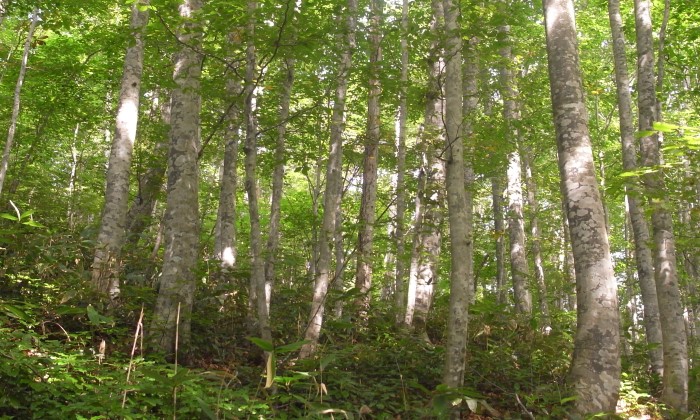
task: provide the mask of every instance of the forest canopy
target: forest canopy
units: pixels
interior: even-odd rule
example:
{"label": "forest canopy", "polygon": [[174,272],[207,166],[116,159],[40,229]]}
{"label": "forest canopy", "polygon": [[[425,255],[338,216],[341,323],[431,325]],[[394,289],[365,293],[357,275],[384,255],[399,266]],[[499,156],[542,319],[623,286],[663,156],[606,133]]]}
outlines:
{"label": "forest canopy", "polygon": [[519,418],[690,418],[700,410],[698,339],[700,332],[700,135],[698,47],[700,8],[693,0],[328,0],[229,1],[223,0],[0,0],[0,130],[4,143],[0,172],[0,418]]}

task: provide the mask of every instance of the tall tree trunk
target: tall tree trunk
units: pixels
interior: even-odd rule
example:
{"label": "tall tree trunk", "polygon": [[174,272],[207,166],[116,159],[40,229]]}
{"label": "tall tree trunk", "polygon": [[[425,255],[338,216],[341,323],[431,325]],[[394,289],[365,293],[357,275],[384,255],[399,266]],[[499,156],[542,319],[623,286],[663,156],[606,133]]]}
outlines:
{"label": "tall tree trunk", "polygon": [[309,341],[300,349],[300,358],[307,358],[315,353],[321,330],[325,308],[325,301],[331,277],[330,273],[331,261],[331,247],[335,230],[336,211],[342,192],[342,154],[345,106],[349,75],[352,65],[352,54],[356,45],[355,34],[356,28],[357,0],[348,0],[344,27],[344,36],[338,36],[342,51],[338,68],[336,93],[331,121],[331,130],[330,147],[326,175],[326,190],[324,194],[324,215],[319,240],[319,260],[317,266],[317,276],[315,281],[309,323],[306,330],[305,339]]}
{"label": "tall tree trunk", "polygon": [[504,244],[505,226],[503,211],[503,193],[504,189],[502,184],[502,180],[499,175],[492,177],[492,203],[494,218],[494,232],[496,252],[495,258],[496,262],[496,295],[498,304],[507,304],[506,272],[505,261],[505,248]]}
{"label": "tall tree trunk", "polygon": [[446,182],[449,223],[451,260],[449,313],[445,348],[446,356],[442,382],[449,387],[456,388],[463,386],[464,378],[468,320],[468,309],[471,292],[470,285],[473,280],[472,260],[473,256],[472,229],[472,198],[465,181],[465,174],[471,173],[471,166],[467,169],[464,158],[463,119],[462,40],[459,3],[448,0],[443,0],[445,24],[445,49],[446,71],[445,85],[446,173]]}
{"label": "tall tree trunk", "polygon": [[401,66],[399,108],[396,147],[397,168],[396,185],[396,208],[395,227],[396,255],[395,278],[395,295],[396,321],[397,325],[403,324],[406,302],[406,276],[407,272],[406,268],[405,241],[406,232],[405,221],[406,203],[405,180],[406,156],[406,132],[408,108],[407,96],[408,78],[408,15],[409,9],[408,0],[403,0],[402,5],[401,32]]}
{"label": "tall tree trunk", "polygon": [[24,45],[23,54],[19,73],[14,92],[14,97],[11,120],[9,125],[7,138],[2,158],[2,162],[0,162],[0,194],[2,191],[9,164],[11,150],[13,145],[20,111],[21,97],[21,91],[24,81],[27,69],[27,65],[32,43],[33,35],[40,20],[39,13],[39,9],[34,9],[30,17],[31,21],[30,25]]}
{"label": "tall tree trunk", "polygon": [[116,127],[113,139],[106,179],[105,201],[100,229],[96,242],[94,259],[92,266],[92,283],[97,292],[108,296],[113,300],[119,296],[120,252],[125,241],[129,194],[129,186],[133,148],[136,136],[140,98],[140,90],[144,56],[144,33],[148,20],[148,10],[141,10],[141,4],[148,5],[147,0],[143,3],[136,2],[132,6],[131,27],[134,43],[127,48],[124,64],[116,121]]}
{"label": "tall tree trunk", "polygon": [[[214,254],[222,269],[227,270],[231,269],[235,264],[237,256],[236,235],[237,197],[238,181],[238,167],[240,135],[240,120],[242,104],[237,100],[231,106],[226,115],[226,127],[224,135],[225,148],[220,183],[219,203],[214,234]],[[230,74],[226,84],[227,95],[231,98],[237,98],[242,95],[242,87],[235,74]],[[229,39],[233,38],[235,34],[230,34]]]}
{"label": "tall tree trunk", "polygon": [[549,73],[554,121],[558,147],[558,156],[561,184],[570,231],[576,274],[578,308],[574,350],[569,380],[576,397],[573,416],[577,417],[591,413],[615,411],[620,385],[620,346],[617,289],[606,230],[604,211],[596,179],[578,56],[573,0],[544,0],[544,7]]}
{"label": "tall tree trunk", "polygon": [[[659,167],[661,158],[658,135],[646,135],[640,139],[641,167],[647,169],[641,179],[650,202],[654,249],[655,277],[661,324],[663,335],[663,381],[662,401],[676,410],[687,411],[688,397],[688,367],[687,342],[676,262],[675,240],[671,215],[667,209],[666,188],[663,176],[663,169]],[[658,118],[654,69],[654,60],[650,4],[649,0],[634,0],[637,46],[638,96],[639,132],[646,132],[653,129],[653,122]]]}
{"label": "tall tree trunk", "polygon": [[165,249],[160,287],[149,334],[151,348],[171,356],[175,354],[176,332],[179,332],[179,347],[187,349],[190,339],[191,313],[196,282],[195,273],[199,252],[199,219],[198,196],[199,172],[197,158],[200,147],[200,118],[201,98],[199,90],[203,56],[198,51],[203,36],[201,23],[197,16],[202,4],[202,0],[183,0],[179,8],[182,23],[177,35],[182,47],[175,57],[173,78],[176,86],[172,93],[171,107],[172,119],[170,136],[171,140],[168,161],[168,177],[167,200],[164,218],[164,241]]}
{"label": "tall tree trunk", "polygon": [[[663,372],[663,358],[662,335],[656,286],[654,278],[654,271],[652,254],[649,244],[650,237],[649,230],[640,199],[640,189],[636,179],[626,184],[629,217],[634,237],[634,253],[639,282],[644,308],[644,323],[649,351],[652,372],[660,376]],[[613,48],[622,149],[623,169],[628,172],[633,172],[637,170],[637,148],[633,122],[631,94],[629,88],[629,79],[627,67],[625,42],[619,0],[609,0],[608,5],[609,16],[613,41]]]}
{"label": "tall tree trunk", "polygon": [[539,306],[541,318],[541,327],[545,330],[550,327],[550,316],[547,289],[542,259],[540,230],[539,227],[539,209],[537,197],[537,185],[532,172],[532,155],[529,148],[522,149],[524,163],[525,175],[525,183],[527,191],[526,198],[530,216],[530,231],[531,249],[536,282],[539,298]]}
{"label": "tall tree trunk", "polygon": [[429,310],[432,304],[433,292],[437,278],[438,265],[442,236],[445,169],[444,162],[440,159],[443,149],[444,130],[441,125],[444,107],[440,77],[440,72],[442,63],[441,50],[437,35],[443,27],[444,16],[442,0],[432,0],[433,21],[430,29],[436,35],[431,47],[428,63],[428,90],[426,94],[424,121],[420,135],[423,162],[419,178],[419,187],[417,192],[414,231],[409,279],[408,297],[406,309],[405,324],[413,328],[415,333],[429,341],[425,327]]}
{"label": "tall tree trunk", "polygon": [[[271,201],[269,233],[266,249],[265,268],[266,290],[270,292],[276,275],[275,268],[281,235],[281,204],[283,192],[283,185],[285,170],[285,143],[291,96],[294,79],[295,61],[294,57],[285,57],[284,62],[284,77],[280,99],[279,117],[277,138],[274,155],[275,165],[272,180],[272,197]],[[284,20],[290,20],[293,18],[288,16]]]}
{"label": "tall tree trunk", "polygon": [[511,273],[513,284],[516,312],[527,315],[532,313],[532,299],[529,289],[529,271],[526,252],[523,208],[522,175],[520,152],[520,130],[518,126],[520,118],[518,99],[518,92],[512,66],[513,60],[510,43],[510,26],[505,25],[498,28],[500,36],[505,44],[499,51],[504,63],[500,71],[501,75],[501,94],[504,104],[504,119],[506,126],[506,139],[511,150],[508,155],[507,181],[508,223]]}
{"label": "tall tree trunk", "polygon": [[360,319],[366,321],[371,297],[369,292],[372,284],[372,255],[377,188],[378,151],[381,134],[380,102],[381,86],[380,78],[382,55],[381,47],[383,14],[383,0],[370,0],[371,13],[369,30],[370,48],[368,108],[363,167],[363,184],[359,222],[358,245],[356,254],[357,260],[355,287],[361,295],[357,303]]}
{"label": "tall tree trunk", "polygon": [[246,128],[246,136],[244,149],[245,155],[245,188],[247,193],[250,224],[250,239],[251,269],[250,286],[251,296],[254,296],[255,317],[257,325],[257,331],[264,340],[270,341],[272,337],[270,328],[267,295],[265,288],[265,269],[262,251],[262,235],[260,222],[257,172],[257,128],[256,85],[258,81],[256,77],[257,67],[256,59],[255,32],[257,5],[256,0],[250,0],[248,4],[248,22],[246,34],[247,38],[244,96],[245,103],[244,110],[244,116]]}

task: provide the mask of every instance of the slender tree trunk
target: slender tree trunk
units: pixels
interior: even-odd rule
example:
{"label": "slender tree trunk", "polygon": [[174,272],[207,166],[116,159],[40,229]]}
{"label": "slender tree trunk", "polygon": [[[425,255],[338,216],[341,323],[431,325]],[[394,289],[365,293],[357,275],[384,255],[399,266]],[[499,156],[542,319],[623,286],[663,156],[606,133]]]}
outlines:
{"label": "slender tree trunk", "polygon": [[247,193],[250,225],[251,272],[250,285],[251,295],[254,290],[255,300],[254,304],[257,324],[257,331],[264,340],[270,341],[272,337],[269,321],[269,315],[265,282],[265,269],[262,248],[262,235],[260,222],[257,172],[257,155],[256,86],[257,82],[256,77],[257,66],[256,59],[255,33],[257,2],[253,0],[248,2],[248,13],[246,63],[244,94],[245,103],[244,110],[244,117],[246,126],[245,153],[245,188]]}
{"label": "slender tree trunk", "polygon": [[131,27],[134,43],[127,48],[124,64],[116,121],[116,127],[111,150],[106,178],[107,182],[105,194],[105,201],[100,229],[96,242],[94,259],[92,266],[92,283],[97,292],[108,296],[113,300],[119,296],[120,254],[125,241],[127,218],[132,154],[136,135],[139,110],[141,78],[143,70],[144,50],[144,34],[148,19],[148,10],[141,10],[141,4],[148,5],[148,0],[142,3],[137,2],[132,5]]}
{"label": "slender tree trunk", "polygon": [[537,197],[537,185],[532,172],[532,154],[528,147],[522,149],[524,162],[525,176],[525,183],[527,191],[526,198],[530,216],[530,229],[531,249],[536,283],[539,296],[539,307],[541,318],[541,327],[545,330],[550,327],[550,316],[547,289],[542,259],[540,230],[539,227],[539,207]]}
{"label": "slender tree trunk", "polygon": [[468,309],[471,292],[470,285],[473,281],[472,198],[465,181],[465,174],[471,173],[471,165],[468,169],[464,159],[463,118],[462,42],[459,3],[448,0],[443,0],[446,39],[445,44],[446,75],[445,86],[446,171],[446,182],[449,222],[451,261],[450,284],[450,306],[447,330],[447,339],[445,347],[446,357],[443,375],[443,383],[449,387],[456,388],[463,386],[464,378],[468,320]]}
{"label": "slender tree trunk", "polygon": [[33,36],[40,19],[39,14],[39,9],[34,9],[31,15],[31,21],[27,37],[25,41],[23,54],[19,73],[14,92],[14,98],[11,118],[8,133],[0,167],[0,194],[2,191],[9,164],[11,150],[13,145],[20,111],[21,97],[21,91],[24,81],[27,69],[27,65]]}
{"label": "slender tree trunk", "polygon": [[381,83],[380,79],[382,55],[381,47],[383,14],[383,0],[371,0],[370,5],[371,11],[369,33],[370,40],[369,87],[367,121],[363,168],[363,184],[359,223],[358,245],[356,254],[357,260],[355,287],[361,295],[357,303],[360,319],[366,323],[371,297],[369,292],[372,284],[372,255],[374,226],[376,215],[377,177],[379,144],[381,136],[381,124],[380,105]]}
{"label": "slender tree trunk", "polygon": [[403,0],[402,5],[401,32],[401,66],[399,108],[396,149],[397,166],[396,187],[396,216],[395,228],[396,252],[395,283],[395,295],[396,321],[397,325],[403,323],[406,305],[406,276],[407,272],[406,267],[405,242],[406,230],[405,223],[406,201],[405,183],[406,153],[406,132],[408,108],[407,98],[408,76],[408,15],[409,9],[408,0]]}
{"label": "slender tree trunk", "polygon": [[[339,297],[345,290],[344,278],[343,274],[345,270],[346,260],[343,232],[343,214],[342,207],[339,199],[338,203],[339,205],[336,211],[336,217],[334,238],[335,270],[331,285]],[[342,318],[345,303],[342,298],[338,298],[335,302],[334,309],[334,315],[336,319]]]}
{"label": "slender tree trunk", "polygon": [[77,171],[80,159],[80,156],[78,152],[78,143],[80,132],[80,123],[77,123],[75,128],[71,146],[71,167],[69,179],[68,194],[69,201],[67,215],[69,231],[75,228],[74,194],[76,187]]}
{"label": "slender tree trunk", "polygon": [[[275,271],[278,251],[281,235],[281,205],[283,193],[283,187],[285,172],[287,124],[289,117],[289,112],[295,73],[295,59],[292,52],[283,59],[282,72],[283,80],[280,94],[279,117],[274,155],[275,164],[272,179],[272,195],[270,211],[270,224],[265,256],[265,278],[268,309],[269,310],[270,296],[276,275]],[[295,18],[297,11],[295,5],[289,5],[282,18],[285,26],[291,27],[291,36],[287,42],[291,45],[296,44],[296,27]]]}
{"label": "slender tree trunk", "polygon": [[331,245],[335,230],[336,211],[342,192],[342,137],[344,130],[344,117],[349,75],[352,65],[352,54],[356,44],[355,38],[357,6],[357,0],[348,0],[345,18],[344,32],[345,36],[339,35],[342,51],[338,68],[336,93],[331,121],[331,129],[330,148],[326,174],[326,190],[324,196],[324,215],[319,240],[319,259],[317,267],[318,272],[315,282],[309,322],[304,338],[309,341],[300,349],[300,358],[307,358],[315,353],[321,330],[325,308],[325,301],[331,277],[330,273],[331,259]]}
{"label": "slender tree trunk", "polygon": [[[418,284],[418,277],[421,248],[421,240],[423,228],[424,209],[425,205],[424,200],[426,184],[426,165],[424,164],[419,170],[417,190],[415,201],[415,209],[413,219],[413,235],[411,247],[411,252],[406,302],[404,302],[403,323],[405,326],[412,327],[416,304],[416,296]],[[425,160],[426,153],[424,150],[423,155]]]}
{"label": "slender tree trunk", "polygon": [[[238,174],[238,162],[239,156],[241,104],[237,100],[228,111],[226,118],[227,122],[224,136],[225,148],[220,183],[220,191],[217,218],[214,234],[214,256],[220,263],[222,269],[227,270],[231,269],[235,264],[237,256],[236,232]],[[242,95],[242,87],[236,76],[231,74],[226,83],[227,94],[231,98],[236,98]]]}
{"label": "slender tree trunk", "polygon": [[558,157],[562,188],[570,231],[576,272],[577,296],[577,328],[574,343],[574,351],[569,380],[576,397],[573,417],[580,417],[588,413],[614,412],[618,398],[620,383],[620,346],[617,289],[606,230],[603,206],[596,180],[578,57],[573,0],[544,0],[544,8],[551,95],[558,149]]}
{"label": "slender tree trunk", "polygon": [[319,228],[318,223],[319,207],[319,203],[321,195],[321,183],[322,159],[319,155],[314,170],[314,179],[313,183],[307,176],[312,202],[312,209],[313,223],[311,235],[312,245],[310,260],[308,266],[309,281],[314,281],[318,272],[317,265],[320,253],[319,242]]}
{"label": "slender tree trunk", "polygon": [[[272,195],[270,213],[269,235],[267,240],[265,266],[266,289],[271,291],[275,276],[275,268],[281,235],[280,223],[281,219],[281,204],[283,192],[283,185],[285,170],[285,143],[291,96],[294,79],[295,61],[294,57],[286,57],[284,61],[284,77],[280,99],[279,117],[277,137],[274,154],[275,164],[272,181]],[[290,20],[291,16],[284,19]]]}
{"label": "slender tree trunk", "polygon": [[[641,167],[650,170],[643,173],[642,180],[648,198],[650,202],[654,249],[655,277],[661,324],[663,335],[663,381],[662,401],[670,407],[680,411],[687,411],[688,397],[688,367],[687,342],[676,262],[675,240],[671,215],[667,209],[666,188],[663,176],[663,169],[659,167],[661,158],[658,135],[643,136],[640,140]],[[653,121],[658,119],[654,70],[654,58],[651,20],[648,0],[634,0],[637,44],[638,96],[639,130],[645,132],[653,129]]]}
{"label": "slender tree trunk", "polygon": [[444,16],[442,0],[432,0],[433,21],[430,29],[436,36],[431,45],[431,51],[428,60],[428,91],[426,95],[424,122],[420,135],[423,163],[420,174],[415,216],[414,231],[405,322],[407,326],[411,326],[416,334],[429,341],[425,328],[429,311],[432,304],[433,292],[437,278],[438,265],[442,236],[445,169],[444,162],[440,159],[443,149],[444,130],[441,125],[444,106],[440,81],[440,73],[442,61],[441,50],[437,35],[443,26]]}
{"label": "slender tree trunk", "polygon": [[202,38],[202,27],[196,16],[202,5],[202,0],[183,0],[179,8],[183,22],[177,33],[182,49],[176,54],[173,78],[176,86],[173,90],[171,103],[172,121],[170,135],[171,139],[168,162],[168,184],[163,236],[165,247],[163,266],[159,292],[149,334],[151,348],[171,356],[175,353],[176,334],[179,330],[179,348],[187,349],[190,339],[191,313],[196,282],[195,273],[199,252],[198,164],[197,158],[200,147],[200,121],[199,114],[201,106],[200,81],[203,56],[198,51]]}
{"label": "slender tree trunk", "polygon": [[503,190],[502,181],[499,176],[492,177],[492,203],[494,218],[494,232],[496,252],[495,258],[496,262],[496,295],[498,304],[507,304],[506,272],[505,261],[505,248],[504,244],[505,226],[503,211]]}
{"label": "slender tree trunk", "polygon": [[[138,191],[127,213],[127,246],[131,249],[135,249],[143,233],[150,224],[155,212],[158,197],[162,189],[167,168],[169,141],[167,134],[157,141],[147,159],[148,165],[146,172],[137,176]],[[167,99],[159,100],[158,107],[163,126],[170,129],[171,99],[169,93]]]}
{"label": "slender tree trunk", "polygon": [[510,26],[506,25],[499,27],[499,32],[505,44],[500,51],[504,64],[500,71],[501,75],[501,93],[504,103],[504,119],[506,126],[506,137],[511,150],[508,155],[507,184],[508,214],[508,226],[510,249],[510,261],[515,301],[516,312],[527,315],[532,313],[532,299],[529,289],[529,271],[526,253],[523,207],[522,178],[520,151],[520,130],[518,126],[520,118],[518,99],[518,92],[514,75],[514,71],[510,67],[513,61],[510,43]]}
{"label": "slender tree trunk", "polygon": [[[636,179],[627,183],[626,187],[627,191],[628,212],[634,237],[634,253],[639,282],[644,308],[644,323],[649,351],[652,372],[661,376],[663,372],[663,360],[662,333],[659,315],[659,308],[654,273],[652,254],[649,244],[650,237],[649,230],[640,199],[640,189]],[[609,16],[613,41],[613,47],[622,149],[623,169],[628,172],[633,172],[637,170],[637,148],[633,122],[631,94],[629,88],[629,79],[627,67],[625,42],[619,0],[609,0],[608,5]]]}

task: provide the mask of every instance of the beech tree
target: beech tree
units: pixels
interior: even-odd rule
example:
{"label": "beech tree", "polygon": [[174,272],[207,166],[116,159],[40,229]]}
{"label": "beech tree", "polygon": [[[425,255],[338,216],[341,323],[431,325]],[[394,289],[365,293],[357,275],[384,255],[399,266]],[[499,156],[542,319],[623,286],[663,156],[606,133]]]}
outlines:
{"label": "beech tree", "polygon": [[574,9],[572,0],[544,0],[544,6],[550,86],[558,151],[558,160],[564,204],[569,225],[576,274],[577,308],[577,324],[574,344],[575,348],[569,380],[576,398],[574,413],[578,415],[600,412],[614,412],[620,385],[620,354],[619,317],[616,286],[605,222],[605,215],[596,180],[588,126],[588,115],[584,104],[577,46]]}
{"label": "beech tree", "polygon": [[175,55],[173,79],[176,85],[172,92],[171,105],[171,139],[168,157],[168,173],[167,200],[164,221],[164,248],[163,267],[158,296],[150,327],[148,338],[151,347],[168,355],[176,355],[176,341],[183,348],[187,348],[191,337],[191,316],[195,287],[195,268],[198,257],[200,228],[198,197],[199,171],[197,161],[200,145],[200,84],[202,55],[198,48],[202,40],[202,24],[198,15],[202,5],[201,0],[185,0],[178,6],[182,22],[177,38],[182,44],[181,50]]}
{"label": "beech tree", "polygon": [[348,86],[348,80],[352,65],[352,54],[357,42],[355,38],[357,5],[357,0],[348,0],[346,9],[343,15],[338,16],[339,21],[343,22],[345,36],[338,36],[338,43],[341,49],[341,53],[337,71],[337,83],[331,123],[331,138],[326,173],[326,187],[324,195],[324,212],[319,241],[319,255],[312,303],[309,324],[306,329],[305,338],[308,342],[300,349],[300,357],[304,358],[312,355],[315,351],[318,344],[325,308],[325,301],[331,279],[330,265],[331,261],[331,245],[335,231],[338,205],[342,191],[342,152],[345,111],[345,103]]}
{"label": "beech tree", "polygon": [[638,104],[639,129],[643,136],[640,140],[641,167],[647,169],[642,177],[651,208],[651,220],[655,253],[654,264],[654,271],[658,300],[663,342],[663,388],[662,399],[671,407],[681,411],[687,411],[688,371],[687,340],[683,315],[683,305],[681,301],[676,259],[675,238],[672,218],[667,209],[663,171],[660,167],[661,158],[658,134],[648,132],[653,129],[653,122],[659,119],[656,96],[656,83],[654,69],[654,59],[650,10],[650,2],[645,0],[635,0],[635,23],[637,44]]}
{"label": "beech tree", "polygon": [[131,164],[134,142],[135,142],[139,111],[141,78],[143,70],[144,44],[144,33],[148,20],[149,1],[145,1],[132,4],[131,29],[133,33],[133,44],[128,47],[126,52],[121,83],[121,89],[117,111],[115,133],[113,140],[106,180],[105,201],[100,230],[97,240],[92,268],[92,280],[96,291],[106,295],[111,299],[117,298],[119,294],[120,253],[125,239],[130,185]]}

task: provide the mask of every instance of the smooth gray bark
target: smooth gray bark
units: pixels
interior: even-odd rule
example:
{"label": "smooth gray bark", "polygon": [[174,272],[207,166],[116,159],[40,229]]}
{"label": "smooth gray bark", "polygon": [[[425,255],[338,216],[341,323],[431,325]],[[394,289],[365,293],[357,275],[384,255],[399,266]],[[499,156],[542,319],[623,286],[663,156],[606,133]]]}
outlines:
{"label": "smooth gray bark", "polygon": [[331,130],[330,147],[326,173],[326,189],[324,195],[324,215],[319,240],[319,256],[309,321],[305,334],[305,340],[310,341],[300,349],[300,358],[307,358],[315,353],[319,338],[324,316],[326,295],[331,278],[330,270],[331,262],[331,247],[335,231],[336,210],[342,194],[342,154],[345,107],[349,75],[352,65],[352,54],[356,46],[355,34],[356,28],[357,0],[348,0],[345,14],[343,34],[338,35],[340,46],[342,50],[338,67],[336,92],[331,120]]}
{"label": "smooth gray bark", "polygon": [[19,117],[21,101],[21,91],[24,81],[26,75],[27,67],[33,36],[40,20],[39,13],[39,9],[36,9],[32,12],[30,25],[25,42],[20,69],[15,88],[11,119],[9,124],[8,133],[0,166],[0,194],[2,191],[9,165],[10,156],[16,131],[17,124]]}
{"label": "smooth gray bark", "polygon": [[355,287],[361,295],[357,303],[360,319],[365,322],[370,303],[370,289],[372,285],[372,256],[374,227],[376,215],[377,180],[379,143],[381,139],[381,124],[380,103],[381,85],[380,76],[381,72],[382,52],[381,47],[383,15],[383,0],[370,0],[370,23],[369,27],[370,49],[368,106],[363,168],[363,181],[359,223],[358,244],[356,254],[357,263]]}
{"label": "smooth gray bark", "polygon": [[171,356],[175,353],[176,333],[178,329],[177,320],[179,317],[179,348],[187,348],[190,340],[191,313],[196,282],[195,271],[199,254],[199,210],[198,205],[199,171],[197,158],[200,147],[200,112],[201,106],[200,81],[203,56],[197,50],[202,40],[202,27],[197,15],[202,5],[202,0],[183,0],[179,7],[182,23],[177,34],[181,46],[175,57],[173,78],[176,86],[173,90],[171,104],[171,140],[168,159],[168,174],[167,197],[163,231],[165,249],[160,287],[148,337],[151,348]]}
{"label": "smooth gray bark", "polygon": [[257,6],[257,2],[253,0],[247,2],[248,20],[246,31],[246,66],[244,86],[244,117],[246,130],[244,151],[245,155],[245,189],[247,194],[250,225],[250,246],[251,262],[250,295],[254,298],[255,317],[257,332],[263,340],[272,341],[272,336],[269,321],[269,307],[265,281],[265,267],[262,247],[263,243],[260,221],[257,170],[257,109],[256,98],[257,72],[255,34]]}
{"label": "smooth gray bark", "polygon": [[401,40],[401,66],[399,108],[396,148],[397,167],[396,186],[396,205],[395,230],[394,230],[396,245],[395,288],[395,295],[396,321],[397,325],[401,325],[404,319],[407,295],[406,274],[406,257],[405,253],[406,243],[405,239],[406,233],[405,219],[406,205],[405,177],[406,159],[406,132],[408,108],[407,96],[408,78],[408,66],[409,62],[408,53],[408,13],[409,9],[408,0],[403,0],[402,7],[401,29],[402,33]]}
{"label": "smooth gray bark", "polygon": [[[626,186],[629,218],[633,233],[635,259],[638,279],[644,307],[644,324],[646,335],[646,340],[649,346],[649,356],[652,372],[658,375],[663,375],[663,357],[662,336],[652,254],[649,244],[650,239],[649,228],[644,214],[643,203],[640,199],[641,189],[636,178],[632,179],[626,178],[630,180]],[[613,44],[613,50],[622,151],[623,169],[629,173],[638,170],[637,157],[638,150],[635,137],[632,109],[632,102],[627,65],[625,41],[619,0],[608,0],[608,8]]]}
{"label": "smooth gray bark", "polygon": [[499,51],[504,63],[500,69],[501,89],[504,105],[504,121],[506,125],[506,139],[509,144],[508,165],[507,171],[508,231],[510,250],[510,257],[511,275],[513,284],[516,312],[527,315],[532,313],[532,299],[529,287],[529,270],[526,253],[525,234],[523,210],[522,171],[520,152],[520,131],[519,127],[520,113],[518,99],[519,94],[517,88],[513,69],[511,68],[513,60],[510,42],[510,28],[507,24],[498,28],[499,34],[504,45]]}
{"label": "smooth gray bark", "polygon": [[445,84],[446,176],[447,202],[448,206],[451,260],[449,314],[445,349],[446,357],[443,375],[443,383],[452,388],[462,387],[464,379],[470,292],[470,285],[473,280],[472,259],[473,248],[472,239],[472,195],[467,193],[467,186],[465,180],[466,167],[464,158],[463,119],[462,41],[459,4],[450,0],[443,0],[445,27],[445,50],[446,72]]}
{"label": "smooth gray bark", "polygon": [[119,277],[121,269],[120,254],[125,241],[129,195],[131,163],[137,128],[139,113],[141,78],[143,70],[144,52],[144,34],[148,19],[148,10],[141,10],[141,4],[148,6],[148,1],[132,4],[131,27],[134,42],[127,49],[125,57],[116,120],[115,134],[113,138],[106,178],[105,200],[99,234],[96,241],[94,258],[92,266],[92,283],[95,290],[113,300],[119,296]]}
{"label": "smooth gray bark", "polygon": [[[235,264],[237,256],[236,233],[237,202],[238,178],[239,146],[241,138],[241,113],[243,105],[237,100],[228,111],[226,118],[226,127],[224,135],[224,157],[221,170],[220,183],[219,203],[217,213],[217,218],[214,233],[214,256],[220,263],[221,268],[225,270],[232,268]],[[230,74],[226,84],[226,90],[229,98],[237,98],[242,95],[242,85],[235,75]]]}
{"label": "smooth gray bark", "polygon": [[431,5],[433,12],[431,31],[436,34],[435,39],[431,44],[431,50],[428,60],[428,90],[426,94],[424,121],[420,134],[422,163],[416,200],[416,208],[414,216],[414,236],[412,246],[409,280],[405,317],[405,324],[413,329],[416,334],[429,341],[425,328],[429,311],[432,304],[433,292],[438,277],[438,264],[442,239],[445,168],[444,162],[440,158],[443,149],[444,131],[442,124],[444,104],[442,89],[440,82],[440,72],[442,64],[441,49],[437,35],[443,26],[444,14],[442,0],[433,0]]}
{"label": "smooth gray bark", "polygon": [[[677,269],[675,242],[672,217],[668,209],[663,169],[659,167],[661,160],[659,140],[657,133],[640,137],[640,167],[647,169],[642,176],[642,181],[651,210],[651,221],[653,233],[655,277],[663,341],[663,381],[662,401],[670,407],[680,411],[688,411],[688,368],[687,339]],[[654,60],[652,26],[648,0],[635,0],[635,21],[637,45],[637,68],[638,122],[640,132],[647,132],[653,129],[653,122],[658,119],[654,67]]]}
{"label": "smooth gray bark", "polygon": [[574,351],[569,380],[576,397],[572,417],[576,418],[593,413],[615,411],[620,385],[620,346],[617,290],[606,229],[604,210],[596,179],[578,56],[573,0],[544,0],[544,7],[549,73],[554,120],[558,149],[558,158],[562,189],[569,226],[576,273],[577,297],[577,327],[574,342]]}
{"label": "smooth gray bark", "polygon": [[[278,111],[279,117],[274,155],[275,164],[272,179],[272,195],[271,199],[269,233],[265,253],[265,274],[266,290],[271,290],[276,276],[275,270],[279,245],[281,237],[281,206],[285,171],[287,123],[289,116],[290,104],[295,72],[295,60],[292,56],[284,58],[282,89],[280,93],[280,105]],[[289,21],[292,17],[286,17]]]}

